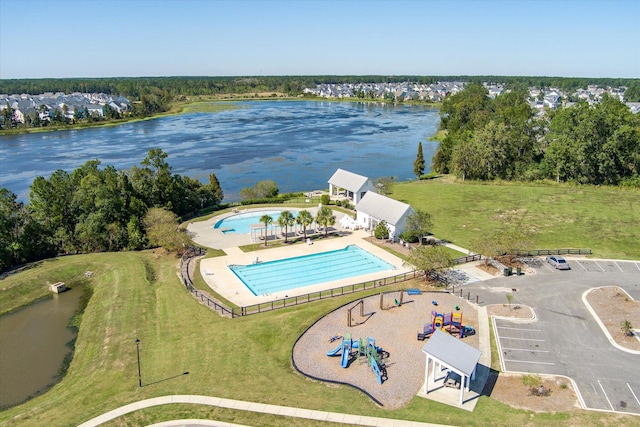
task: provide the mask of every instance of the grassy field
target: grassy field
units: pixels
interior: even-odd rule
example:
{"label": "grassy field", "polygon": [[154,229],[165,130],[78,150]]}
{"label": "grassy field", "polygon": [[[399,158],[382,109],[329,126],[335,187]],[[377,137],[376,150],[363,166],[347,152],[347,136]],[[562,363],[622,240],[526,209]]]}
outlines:
{"label": "grassy field", "polygon": [[[638,419],[584,411],[554,414],[538,414],[510,408],[487,397],[481,397],[476,410],[470,413],[417,397],[403,410],[389,411],[377,407],[362,394],[348,387],[337,387],[309,380],[296,373],[290,362],[292,347],[298,336],[322,314],[363,295],[352,295],[234,320],[222,318],[194,300],[177,279],[177,258],[147,252],[111,253],[63,257],[1,280],[3,305],[10,306],[8,289],[26,287],[51,279],[71,282],[88,270],[95,272],[90,279],[93,295],[83,316],[74,359],[65,378],[47,393],[24,404],[0,412],[0,426],[60,426],[75,425],[119,406],[150,397],[174,394],[199,394],[313,409],[459,425],[563,425],[591,426],[609,424],[630,425]],[[223,421],[254,425],[285,425],[316,426],[329,424],[261,415],[247,412],[183,405],[171,405],[135,412],[108,425],[140,425],[178,418],[214,417]],[[140,352],[144,387],[138,387],[135,338],[141,339]]]}
{"label": "grassy field", "polygon": [[569,185],[501,183],[497,184],[467,183],[459,184],[443,179],[395,184],[391,197],[410,204],[416,209],[422,209],[432,214],[434,221],[434,235],[453,242],[463,247],[468,247],[469,243],[481,236],[489,238],[501,226],[500,214],[516,214],[523,222],[536,230],[533,247],[537,249],[574,248],[591,248],[594,252],[594,256],[602,258],[640,259],[640,190],[608,187],[573,186]]}

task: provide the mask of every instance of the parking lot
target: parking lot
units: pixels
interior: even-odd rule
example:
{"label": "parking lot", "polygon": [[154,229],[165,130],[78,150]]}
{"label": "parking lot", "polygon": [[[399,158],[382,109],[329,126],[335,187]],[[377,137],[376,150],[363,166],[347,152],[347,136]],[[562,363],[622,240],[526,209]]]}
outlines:
{"label": "parking lot", "polygon": [[[632,261],[600,260],[573,259],[568,261],[572,269],[586,272],[603,273],[617,273],[640,274],[640,262]],[[533,262],[533,268],[536,269],[536,273],[545,273],[547,269],[552,272],[564,273],[565,272],[556,270],[543,260],[538,263]]]}
{"label": "parking lot", "polygon": [[[464,290],[479,295],[480,305],[506,303],[505,294],[510,291],[514,296],[514,303],[533,307],[537,318],[532,321],[493,319],[502,370],[506,371],[528,373],[550,374],[567,376],[574,381],[580,399],[586,408],[640,414],[640,355],[619,350],[611,344],[582,300],[582,294],[591,288],[615,285],[622,287],[636,300],[640,300],[640,262],[603,260],[568,259],[571,269],[565,271],[555,270],[540,258],[527,260],[529,274],[522,276],[500,277],[491,280],[466,284]],[[640,319],[631,322],[640,325]]]}

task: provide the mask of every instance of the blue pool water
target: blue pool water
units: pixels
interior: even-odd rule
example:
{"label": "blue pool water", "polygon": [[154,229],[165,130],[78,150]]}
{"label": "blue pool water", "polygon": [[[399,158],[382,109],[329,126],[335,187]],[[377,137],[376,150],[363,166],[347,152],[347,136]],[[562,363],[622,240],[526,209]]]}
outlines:
{"label": "blue pool water", "polygon": [[[260,218],[264,215],[270,215],[273,219],[273,224],[276,224],[281,211],[265,211],[241,213],[218,221],[213,228],[216,229],[221,229],[224,234],[230,233],[243,234],[250,234],[250,225],[260,223]],[[297,210],[289,210],[295,218],[297,214]]]}
{"label": "blue pool water", "polygon": [[254,295],[263,295],[356,276],[395,269],[394,266],[355,245],[351,245],[342,249],[303,256],[243,266],[239,265],[231,265],[231,269],[236,275]]}

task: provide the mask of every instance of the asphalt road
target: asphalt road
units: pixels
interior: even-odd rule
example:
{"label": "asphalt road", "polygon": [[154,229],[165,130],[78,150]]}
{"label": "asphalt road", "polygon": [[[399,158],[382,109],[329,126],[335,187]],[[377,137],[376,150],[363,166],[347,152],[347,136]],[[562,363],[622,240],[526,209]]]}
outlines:
{"label": "asphalt road", "polygon": [[[531,263],[536,273],[520,276],[502,277],[486,281],[464,284],[464,291],[479,296],[479,305],[506,303],[506,293],[512,293],[514,297],[512,303],[530,306],[535,310],[537,321],[527,322],[495,319],[496,334],[500,348],[502,369],[506,371],[564,375],[574,380],[585,407],[593,409],[640,414],[640,354],[633,354],[620,350],[611,344],[582,300],[583,293],[591,288],[614,285],[625,289],[635,301],[640,301],[640,262],[629,262],[605,260],[568,260],[572,268],[569,272],[555,270],[543,262]],[[636,328],[640,323],[639,319],[628,319]]]}

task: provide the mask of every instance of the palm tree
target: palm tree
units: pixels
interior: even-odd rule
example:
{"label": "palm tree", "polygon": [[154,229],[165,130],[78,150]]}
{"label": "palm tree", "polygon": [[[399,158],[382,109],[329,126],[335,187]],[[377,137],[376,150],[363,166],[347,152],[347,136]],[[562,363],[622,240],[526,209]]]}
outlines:
{"label": "palm tree", "polygon": [[319,209],[316,219],[316,222],[324,227],[325,231],[325,238],[329,237],[328,236],[328,226],[335,224],[336,217],[334,216],[331,208],[324,206]]}
{"label": "palm tree", "polygon": [[273,222],[273,218],[269,215],[264,214],[260,219],[260,222],[264,224],[265,226],[265,246],[267,246],[268,235],[267,234],[268,229],[268,225],[272,223]]}
{"label": "palm tree", "polygon": [[306,228],[313,222],[313,218],[310,212],[306,210],[301,210],[298,214],[296,218],[296,223],[303,226],[304,237],[305,241],[307,237],[306,232]]}
{"label": "palm tree", "polygon": [[295,222],[295,218],[291,212],[287,210],[281,212],[278,218],[278,224],[282,227],[284,227],[285,231],[284,235],[285,237],[285,243],[287,243],[288,228],[289,226],[293,226]]}

